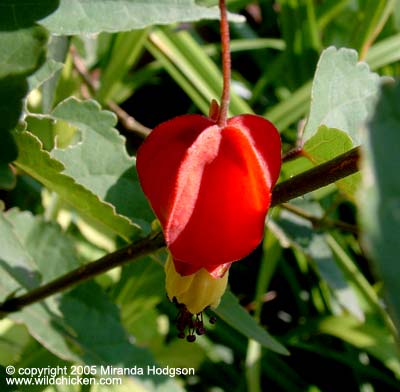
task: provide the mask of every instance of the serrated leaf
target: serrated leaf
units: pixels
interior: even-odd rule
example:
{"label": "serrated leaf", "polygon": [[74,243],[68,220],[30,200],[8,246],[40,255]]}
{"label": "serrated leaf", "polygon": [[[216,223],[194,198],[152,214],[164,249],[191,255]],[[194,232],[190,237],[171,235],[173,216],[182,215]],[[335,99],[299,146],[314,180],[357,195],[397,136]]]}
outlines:
{"label": "serrated leaf", "polygon": [[381,97],[377,104],[374,115],[368,126],[368,131],[365,136],[365,147],[363,165],[363,183],[359,193],[360,203],[360,218],[362,225],[363,243],[378,273],[383,281],[390,310],[399,331],[400,329],[400,288],[398,278],[400,274],[400,265],[398,261],[400,250],[399,234],[400,230],[400,183],[397,169],[400,165],[400,157],[397,149],[400,144],[400,82],[390,85],[383,86]]}
{"label": "serrated leaf", "polygon": [[14,31],[0,31],[0,117],[2,120],[0,123],[0,163],[8,163],[16,158],[17,152],[15,144],[9,133],[17,124],[22,111],[22,101],[28,90],[27,77],[39,68],[44,59],[47,36],[46,30],[36,25],[35,27]]}
{"label": "serrated leaf", "polygon": [[[316,133],[304,144],[304,149],[308,157],[310,157],[313,163],[318,165],[332,159],[341,154],[351,149],[353,145],[353,143],[349,135],[345,132],[338,129],[330,128],[323,125],[318,128]],[[361,178],[360,173],[356,173],[336,182],[337,186],[350,197],[354,197],[355,193],[358,188]]]}
{"label": "serrated leaf", "polygon": [[213,310],[215,314],[235,329],[247,337],[253,339],[259,343],[264,347],[270,350],[283,355],[289,355],[287,349],[276,340],[252,318],[250,314],[244,310],[242,306],[239,303],[237,299],[230,291],[226,291],[222,298],[219,307]]}
{"label": "serrated leaf", "polygon": [[117,212],[129,218],[136,223],[144,225],[149,221],[153,220],[153,214],[139,184],[135,166],[135,159],[129,156],[126,150],[124,137],[114,128],[117,120],[113,113],[101,109],[96,101],[87,101],[81,102],[71,97],[56,107],[52,114],[53,119],[62,120],[71,125],[77,127],[81,137],[80,142],[65,149],[54,149],[50,154],[65,165],[64,173],[73,178],[80,184],[94,193],[101,199],[115,206]]}
{"label": "serrated leaf", "polygon": [[363,62],[358,62],[358,53],[352,49],[329,47],[322,52],[318,64],[312,87],[312,99],[310,112],[304,132],[304,141],[308,139],[315,134],[321,125],[342,130],[350,136],[354,145],[360,145],[359,130],[366,120],[373,107],[378,91],[380,77],[370,71],[368,65]]}
{"label": "serrated leaf", "polygon": [[[128,31],[138,29],[157,24],[168,24],[178,22],[190,22],[205,19],[219,19],[218,7],[207,8],[196,4],[194,0],[154,0],[145,2],[138,0],[114,0],[111,2],[107,0],[60,0],[58,10],[40,21],[41,24],[55,34],[68,35],[89,33]],[[238,21],[243,19],[237,16],[231,19]]]}
{"label": "serrated leaf", "polygon": [[55,73],[63,68],[63,63],[56,61],[52,59],[48,59],[37,71],[28,78],[29,92],[39,87],[46,81],[50,79]]}
{"label": "serrated leaf", "polygon": [[39,68],[45,57],[45,49],[48,36],[46,30],[39,26],[33,26],[32,23],[18,23],[19,13],[13,9],[13,4],[7,5],[2,4],[0,7],[0,116],[1,120],[0,125],[0,165],[3,166],[14,160],[17,155],[17,149],[14,141],[9,132],[16,126],[22,111],[22,101],[28,90],[27,77]]}
{"label": "serrated leaf", "polygon": [[[50,118],[39,116],[41,117],[33,116],[27,116],[25,119],[29,132],[38,137],[43,147],[46,151],[50,151],[54,148],[56,136],[55,127],[55,122]],[[67,133],[66,129],[64,133]],[[73,131],[75,132],[75,128]]]}
{"label": "serrated leaf", "polygon": [[55,191],[64,200],[86,217],[104,225],[122,237],[128,239],[138,234],[139,229],[126,218],[116,214],[113,206],[99,199],[99,197],[81,185],[76,183],[74,179],[62,173],[64,167],[62,163],[51,157],[49,153],[43,149],[41,143],[37,137],[26,131],[15,133],[15,137],[19,150],[19,155],[14,164],[20,168],[51,190]]}

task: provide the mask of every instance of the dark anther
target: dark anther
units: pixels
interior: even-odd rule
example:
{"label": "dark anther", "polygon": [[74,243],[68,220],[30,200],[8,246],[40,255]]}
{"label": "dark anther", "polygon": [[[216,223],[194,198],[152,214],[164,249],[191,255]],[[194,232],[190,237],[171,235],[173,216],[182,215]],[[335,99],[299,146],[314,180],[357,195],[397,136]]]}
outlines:
{"label": "dark anther", "polygon": [[189,334],[186,338],[188,342],[194,342],[196,340],[196,336],[193,334]]}
{"label": "dark anther", "polygon": [[[194,342],[196,339],[196,334],[200,336],[206,334],[206,329],[203,322],[203,312],[198,313],[194,315],[187,309],[185,305],[178,302],[174,296],[173,301],[179,310],[178,314],[176,318],[176,327],[178,331],[178,337],[182,339],[186,337],[187,342]],[[213,325],[216,321],[216,317],[212,316],[208,321]]]}
{"label": "dark anther", "polygon": [[200,327],[196,328],[196,334],[200,336],[201,335],[205,334],[206,331],[204,327]]}

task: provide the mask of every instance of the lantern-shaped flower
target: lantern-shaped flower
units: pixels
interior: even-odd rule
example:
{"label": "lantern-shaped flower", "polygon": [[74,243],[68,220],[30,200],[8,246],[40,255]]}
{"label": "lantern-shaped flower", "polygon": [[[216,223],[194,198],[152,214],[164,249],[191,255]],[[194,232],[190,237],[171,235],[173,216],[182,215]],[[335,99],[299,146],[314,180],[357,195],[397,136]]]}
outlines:
{"label": "lantern-shaped flower", "polygon": [[220,126],[213,119],[198,115],[183,115],[163,123],[154,129],[140,148],[137,155],[137,168],[142,188],[163,228],[166,243],[172,256],[166,264],[167,293],[170,298],[185,306],[185,313],[196,315],[208,306],[217,306],[226,286],[227,274],[230,264],[248,255],[262,241],[265,217],[271,201],[271,191],[278,178],[281,165],[281,146],[279,134],[274,126],[264,118],[254,115],[241,115],[228,119],[225,126]]}

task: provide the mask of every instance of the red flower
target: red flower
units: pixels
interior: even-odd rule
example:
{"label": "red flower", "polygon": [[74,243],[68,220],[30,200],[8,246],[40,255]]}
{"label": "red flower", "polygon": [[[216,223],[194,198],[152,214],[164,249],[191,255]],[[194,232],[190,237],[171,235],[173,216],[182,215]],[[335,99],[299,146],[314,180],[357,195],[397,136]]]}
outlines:
{"label": "red flower", "polygon": [[281,146],[279,134],[274,126],[264,118],[254,115],[241,115],[228,119],[226,126],[220,127],[212,119],[199,115],[183,115],[161,124],[152,131],[139,150],[137,156],[137,168],[142,188],[163,228],[167,245],[173,257],[176,271],[182,276],[191,275],[204,267],[214,278],[222,277],[232,262],[239,260],[249,254],[262,241],[265,217],[271,202],[271,191],[278,178],[281,165]]}

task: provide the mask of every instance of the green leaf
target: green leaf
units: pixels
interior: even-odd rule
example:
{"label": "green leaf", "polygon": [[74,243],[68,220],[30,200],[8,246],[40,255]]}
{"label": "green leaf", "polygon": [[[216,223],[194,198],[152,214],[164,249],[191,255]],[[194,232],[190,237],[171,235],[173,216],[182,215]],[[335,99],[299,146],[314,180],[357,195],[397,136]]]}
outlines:
{"label": "green leaf", "polygon": [[8,221],[12,223],[14,230],[25,249],[34,261],[42,277],[41,284],[45,283],[66,273],[79,266],[73,241],[63,233],[61,227],[57,224],[53,222],[46,222],[42,217],[34,216],[28,211],[21,212],[15,209],[7,210],[6,216]]}
{"label": "green leaf", "polygon": [[[51,279],[65,272],[76,265],[75,254],[70,240],[64,236],[55,224],[44,223],[41,218],[36,218],[27,212],[20,212],[16,210],[10,210],[6,214],[0,213],[0,266],[5,270],[0,273],[0,291],[4,300],[3,292],[9,295],[19,288],[31,289],[39,285],[38,269],[44,279]],[[53,298],[42,304],[36,304],[10,316],[13,319],[26,325],[31,335],[51,351],[62,358],[75,359],[74,355],[69,350],[62,336],[60,330],[66,331],[62,320],[59,315]],[[14,277],[15,281],[9,278]]]}
{"label": "green leaf", "polygon": [[14,140],[9,132],[16,126],[22,111],[22,101],[28,91],[27,83],[24,77],[7,77],[0,80],[0,117],[2,120],[0,123],[0,136],[1,140],[0,147],[0,165],[4,166],[16,159],[18,152]]}
{"label": "green leaf", "polygon": [[[44,347],[37,342],[32,339],[22,353],[17,363],[13,364],[18,368],[47,368],[45,367],[54,368],[58,366],[61,368],[66,366],[70,367],[71,363],[58,357],[49,351]],[[46,386],[42,385],[27,385],[23,387],[19,386],[21,392],[40,392],[46,390]],[[77,389],[72,389],[69,385],[68,392],[77,392]],[[27,378],[31,376],[23,376],[17,378]],[[62,392],[60,389],[58,392]],[[63,392],[67,392],[65,389]]]}
{"label": "green leaf", "polygon": [[141,366],[147,365],[151,360],[149,353],[143,349],[136,348],[129,343],[127,334],[123,329],[120,323],[120,319],[118,309],[107,297],[98,285],[93,282],[88,282],[77,287],[61,297],[59,308],[63,315],[65,321],[75,332],[76,339],[75,343],[78,347],[85,362],[97,364],[114,364],[123,363],[127,365],[133,365],[133,360],[136,356],[136,365]]}
{"label": "green leaf", "polygon": [[[307,154],[314,164],[318,165],[332,159],[341,154],[351,149],[353,145],[352,141],[348,134],[338,129],[330,128],[323,125],[319,127],[317,131],[304,145],[304,149]],[[350,197],[353,197],[358,188],[361,178],[360,173],[356,173],[336,182],[337,186]]]}
{"label": "green leaf", "polygon": [[128,239],[138,234],[139,228],[133,224],[126,218],[116,214],[114,206],[99,199],[99,197],[78,183],[72,178],[62,173],[64,169],[63,164],[51,157],[49,153],[43,149],[42,145],[37,137],[26,131],[15,133],[15,138],[17,142],[19,150],[19,155],[15,164],[49,189],[57,192],[62,199],[71,205],[83,215],[88,218],[102,224],[122,237]]}
{"label": "green leaf", "polygon": [[221,300],[221,302],[217,309],[213,310],[215,314],[235,329],[247,337],[259,342],[265,348],[283,355],[289,355],[288,350],[276,340],[251,317],[249,313],[245,311],[236,298],[230,291],[226,291]]}
{"label": "green leaf", "polygon": [[6,181],[2,180],[0,187],[9,188],[13,186],[14,177],[7,167],[8,163],[16,159],[17,155],[17,149],[14,141],[9,132],[16,126],[21,114],[23,106],[23,99],[28,92],[27,77],[39,68],[45,57],[45,50],[48,36],[46,30],[39,26],[34,26],[35,17],[47,15],[48,5],[43,7],[39,6],[27,13],[20,13],[16,3],[0,5],[0,132],[0,170],[7,173]]}
{"label": "green leaf", "polygon": [[[128,336],[121,325],[118,308],[111,303],[100,287],[93,282],[89,282],[78,287],[66,294],[53,297],[42,303],[29,306],[11,316],[15,320],[25,324],[33,337],[49,350],[63,359],[76,360],[80,358],[87,363],[102,365],[110,364],[115,365],[122,363],[127,366],[134,366],[145,367],[152,362],[152,358],[146,350],[135,347],[128,341]],[[23,246],[42,274],[44,280],[50,280],[78,266],[72,240],[66,236],[56,224],[43,221],[41,217],[34,217],[30,213],[13,210],[7,212],[6,218],[0,216],[1,240],[7,240],[7,244],[0,243],[2,251],[5,256],[11,253],[10,247],[20,263],[24,260],[19,249]],[[10,236],[14,231],[17,242]],[[74,347],[72,351],[70,345]]]}
{"label": "green leaf", "polygon": [[55,101],[58,102],[77,92],[80,80],[77,75],[73,74],[72,60],[71,56],[68,56],[71,43],[70,37],[66,36],[60,36],[52,35],[48,47],[48,58],[61,63],[65,63],[64,69],[60,72],[57,72],[49,79],[44,82],[40,87],[41,97],[41,105],[42,113],[50,113],[55,104]]}
{"label": "green leaf", "polygon": [[370,72],[368,65],[363,62],[358,62],[358,56],[356,51],[344,48],[338,50],[332,46],[323,51],[319,60],[313,83],[311,108],[310,113],[304,132],[304,140],[307,140],[316,133],[321,125],[342,130],[348,134],[352,140],[354,145],[360,145],[359,130],[372,110],[378,91],[378,87],[380,79],[378,75]]}
{"label": "green leaf", "polygon": [[39,277],[32,258],[23,246],[12,225],[7,219],[4,213],[0,212],[0,297],[0,301],[2,301],[9,295],[16,290],[22,288],[34,288],[39,282]]}
{"label": "green leaf", "polygon": [[[192,0],[154,0],[145,2],[138,0],[114,0],[111,2],[107,0],[61,0],[57,11],[41,20],[41,24],[55,34],[68,35],[89,33],[128,31],[138,29],[157,24],[168,24],[178,22],[186,22],[195,21],[203,19],[219,19],[218,7],[209,8],[198,5]],[[234,20],[241,21],[241,17],[235,17]]]}
{"label": "green leaf", "polygon": [[[111,302],[99,286],[93,282],[88,282],[63,295],[52,297],[41,303],[31,305],[10,316],[13,320],[26,325],[31,335],[50,351],[61,358],[76,361],[80,359],[87,363],[101,365],[122,365],[126,367],[138,366],[146,369],[148,365],[154,364],[152,357],[148,351],[134,346],[122,326],[117,306]],[[56,224],[43,221],[41,217],[34,217],[30,213],[11,210],[4,216],[0,215],[0,240],[1,259],[16,269],[28,269],[22,262],[30,257],[30,270],[37,266],[45,280],[52,279],[78,265],[72,240],[66,236]],[[22,272],[18,271],[20,275],[15,276],[27,286],[20,276]],[[0,279],[7,278],[6,274],[2,273]],[[158,379],[158,383],[164,383],[163,379]],[[10,290],[9,282],[6,289]],[[13,260],[18,260],[18,266]],[[23,253],[24,246],[27,254]]]}
{"label": "green leaf", "polygon": [[[79,286],[68,293],[61,298],[59,308],[67,325],[73,332],[74,339],[73,344],[84,361],[89,364],[118,366],[119,367],[136,367],[144,369],[144,373],[140,380],[153,383],[161,388],[169,383],[168,377],[157,375],[146,374],[147,366],[155,365],[154,359],[147,349],[135,346],[131,343],[132,339],[122,327],[118,307],[112,303],[98,285],[93,282],[89,282]],[[175,386],[172,390],[177,390]]]}
{"label": "green leaf", "polygon": [[348,134],[341,130],[327,127],[323,125],[319,127],[316,133],[304,144],[304,148],[307,153],[311,155],[314,163],[319,164],[345,152],[352,148],[352,141]]}
{"label": "green leaf", "polygon": [[8,31],[21,29],[32,26],[37,21],[47,16],[56,10],[59,2],[58,0],[44,0],[37,2],[33,8],[31,3],[15,0],[9,0],[6,2],[2,1],[0,16],[0,25],[2,31]]}
{"label": "green leaf", "polygon": [[124,267],[121,275],[121,279],[115,289],[114,294],[119,304],[126,304],[131,303],[140,297],[153,298],[159,298],[165,295],[164,283],[165,275],[162,267],[154,260],[153,257],[145,257],[130,264]]}
{"label": "green leaf", "polygon": [[28,87],[26,77],[33,73],[41,64],[44,60],[45,52],[45,45],[47,41],[47,35],[46,30],[38,26],[20,30],[0,31],[0,117],[2,120],[0,123],[0,164],[11,162],[17,157],[17,150],[14,142],[9,132],[16,126],[22,110],[22,101],[28,91]]}
{"label": "green leaf", "polygon": [[359,23],[354,23],[353,37],[353,41],[351,46],[359,50],[361,55],[365,55],[368,50],[371,43],[376,37],[377,32],[382,28],[396,5],[397,0],[368,0],[364,3],[363,8],[362,17],[360,18]]}
{"label": "green leaf", "polygon": [[101,102],[107,103],[109,100],[114,101],[123,87],[123,80],[141,57],[145,48],[144,45],[149,30],[145,29],[143,30],[127,32],[117,34],[115,38],[112,42],[112,48],[110,51],[109,60],[101,75],[101,83],[99,89],[96,93],[96,98]]}
{"label": "green leaf", "polygon": [[[56,123],[50,118],[39,116],[32,115],[25,118],[28,131],[39,139],[42,144],[44,150],[50,151],[54,148],[56,136],[57,138],[57,143],[59,143],[58,136],[59,136],[56,132]],[[73,132],[69,132],[64,125],[62,135],[70,133],[76,134],[75,126],[71,131]]]}
{"label": "green leaf", "polygon": [[9,165],[7,164],[0,164],[0,189],[10,190],[11,189],[16,185],[16,178],[13,171]]}
{"label": "green leaf", "polygon": [[392,63],[396,62],[400,60],[400,33],[398,33],[382,40],[373,45],[368,51],[366,58],[366,60],[370,65],[372,69],[376,69]]}
{"label": "green leaf", "polygon": [[157,333],[157,326],[156,322],[157,318],[156,305],[160,303],[165,296],[165,276],[162,266],[150,257],[145,257],[130,264],[123,268],[120,280],[114,292],[117,304],[120,306],[122,322],[127,331],[134,334],[140,342],[150,343],[154,338]]}
{"label": "green leaf", "polygon": [[319,324],[319,328],[320,332],[332,335],[337,337],[369,353],[380,360],[400,378],[400,359],[394,343],[393,339],[382,326],[371,321],[365,323],[361,323],[355,318],[347,316],[324,318]]}
{"label": "green leaf", "polygon": [[146,222],[153,220],[153,214],[139,184],[135,166],[135,160],[128,155],[125,145],[125,140],[114,127],[117,120],[113,113],[101,110],[99,105],[94,101],[80,102],[71,97],[56,107],[51,116],[57,120],[61,120],[77,128],[81,135],[81,142],[64,149],[54,149],[50,154],[65,165],[65,169],[63,173],[69,176],[99,197],[102,200],[116,207],[116,212],[129,218],[135,223],[147,227]]}
{"label": "green leaf", "polygon": [[[180,339],[174,339],[168,344],[161,346],[157,351],[157,360],[164,366],[188,368],[191,367],[198,369],[201,367],[202,363],[206,358],[204,345],[207,347],[207,343],[203,342],[201,344],[189,345],[188,346],[187,341]],[[208,349],[212,352],[212,347]],[[217,358],[216,362],[221,358]]]}
{"label": "green leaf", "polygon": [[28,78],[29,92],[39,87],[46,81],[50,79],[55,73],[63,68],[63,63],[58,62],[52,59],[48,59],[37,71]]}
{"label": "green leaf", "polygon": [[[339,267],[336,262],[332,251],[326,242],[323,233],[315,231],[311,222],[288,211],[282,210],[277,222],[291,241],[307,255],[318,275],[325,280],[329,287],[335,295],[338,302],[342,308],[347,310],[359,319],[364,319],[364,315],[354,291],[348,283],[343,272]],[[297,199],[295,205],[300,207],[314,216],[322,217],[323,213],[321,208],[318,204]]]}
{"label": "green leaf", "polygon": [[18,325],[10,320],[5,318],[0,321],[0,364],[6,364],[15,363],[20,357],[22,352],[31,339],[27,330],[23,325]]}
{"label": "green leaf", "polygon": [[15,76],[20,75],[25,76],[29,75],[36,70],[38,66],[44,60],[43,56],[45,55],[45,45],[47,42],[48,37],[46,31],[42,27],[37,26],[29,28],[13,31],[1,31],[0,36],[0,79],[10,76]]}
{"label": "green leaf", "polygon": [[399,233],[400,229],[400,183],[397,169],[400,165],[400,160],[398,149],[400,142],[400,83],[383,85],[381,97],[377,104],[374,116],[368,125],[368,131],[365,137],[365,147],[363,165],[363,183],[359,194],[360,200],[360,216],[363,232],[363,243],[378,273],[383,281],[390,310],[399,331],[400,329],[400,288],[398,280],[400,273],[400,265],[397,260],[400,253]]}
{"label": "green leaf", "polygon": [[33,304],[16,313],[11,314],[9,317],[19,323],[25,324],[30,334],[48,350],[62,359],[76,361],[80,359],[70,348],[66,343],[66,339],[72,339],[71,332],[65,324],[62,316],[57,308],[57,304],[54,297],[42,303]]}

